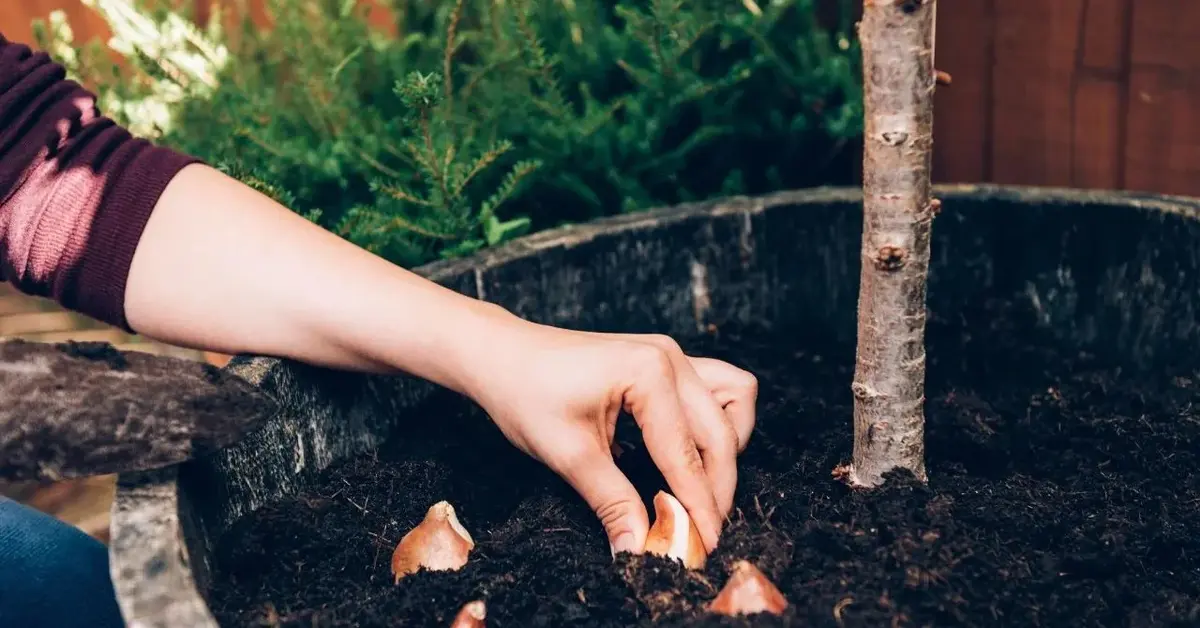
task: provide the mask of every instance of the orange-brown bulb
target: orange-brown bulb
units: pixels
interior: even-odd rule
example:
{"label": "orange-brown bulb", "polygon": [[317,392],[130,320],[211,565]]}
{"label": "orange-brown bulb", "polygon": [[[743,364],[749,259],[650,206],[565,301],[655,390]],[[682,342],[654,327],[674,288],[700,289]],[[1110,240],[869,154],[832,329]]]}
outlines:
{"label": "orange-brown bulb", "polygon": [[464,605],[458,613],[451,624],[450,628],[484,628],[486,617],[486,606],[484,601],[480,600],[475,600]]}
{"label": "orange-brown bulb", "polygon": [[702,569],[708,556],[699,533],[683,505],[674,496],[660,490],[653,500],[655,520],[649,531],[646,542],[645,552],[679,560],[689,569]]}
{"label": "orange-brown bulb", "polygon": [[445,500],[430,507],[421,523],[403,537],[397,545],[392,555],[391,568],[395,584],[402,578],[423,568],[433,571],[456,570],[465,565],[475,542],[457,518],[454,508]]}
{"label": "orange-brown bulb", "polygon": [[738,560],[733,566],[731,575],[726,584],[710,604],[710,611],[730,616],[755,614],[765,612],[780,616],[788,606],[788,602],[779,590],[755,565],[745,560]]}

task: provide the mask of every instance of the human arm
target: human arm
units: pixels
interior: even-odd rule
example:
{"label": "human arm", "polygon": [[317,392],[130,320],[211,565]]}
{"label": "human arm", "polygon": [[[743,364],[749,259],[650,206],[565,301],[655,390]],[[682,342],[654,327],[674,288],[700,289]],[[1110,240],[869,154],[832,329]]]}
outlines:
{"label": "human arm", "polygon": [[389,263],[312,224],[263,195],[194,160],[134,138],[95,111],[94,102],[45,58],[0,43],[0,204],[0,274],[28,292],[52,296],[69,307],[168,343],[222,352],[273,355],[331,367],[385,373],[405,371],[463,393],[480,404],[514,444],[565,477],[593,507],[617,549],[640,551],[648,526],[645,506],[612,459],[609,448],[618,411],[628,409],[641,425],[649,451],[675,493],[695,519],[707,547],[713,548],[736,485],[736,455],[753,425],[754,381],[749,374],[724,363],[688,358],[668,338],[581,333],[533,324],[494,305],[460,295]]}
{"label": "human arm", "polygon": [[[261,194],[204,165],[184,168],[167,186],[147,224],[130,268],[124,309],[133,330],[170,343],[224,352],[280,356],[331,367],[384,373],[403,371],[435,382],[476,400],[514,444],[558,472],[592,505],[614,544],[635,551],[643,546],[649,522],[638,494],[614,463],[609,449],[619,410],[626,409],[639,421],[648,450],[676,495],[693,516],[709,549],[715,546],[722,519],[731,507],[736,483],[736,457],[753,424],[754,382],[750,374],[720,362],[687,358],[673,341],[663,336],[616,335],[575,332],[528,322],[493,304],[461,295],[390,263],[318,227]],[[632,534],[628,541],[617,541],[622,531]]]}

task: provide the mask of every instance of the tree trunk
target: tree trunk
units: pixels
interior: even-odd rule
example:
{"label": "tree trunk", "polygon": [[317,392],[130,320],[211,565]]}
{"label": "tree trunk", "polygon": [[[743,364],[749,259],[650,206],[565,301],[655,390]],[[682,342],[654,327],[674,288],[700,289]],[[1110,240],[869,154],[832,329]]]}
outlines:
{"label": "tree trunk", "polygon": [[878,487],[884,473],[894,469],[907,469],[924,482],[924,408],[926,293],[931,226],[938,202],[931,198],[932,103],[935,86],[933,52],[936,0],[865,0],[859,32],[863,58],[865,124],[863,184],[864,213],[858,320],[858,352],[853,386],[855,435],[852,464],[845,474],[851,486]]}

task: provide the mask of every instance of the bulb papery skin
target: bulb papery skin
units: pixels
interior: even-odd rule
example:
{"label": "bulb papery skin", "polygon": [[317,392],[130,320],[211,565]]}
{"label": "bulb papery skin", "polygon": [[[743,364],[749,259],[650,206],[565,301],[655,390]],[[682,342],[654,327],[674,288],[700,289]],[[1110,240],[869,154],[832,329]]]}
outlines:
{"label": "bulb papery skin", "polygon": [[740,560],[734,563],[731,575],[726,584],[710,604],[709,609],[715,613],[729,616],[750,615],[764,612],[780,616],[789,605],[786,599],[776,586],[753,564],[745,560]]}
{"label": "bulb papery skin", "polygon": [[674,496],[660,490],[653,500],[655,520],[649,531],[645,547],[645,552],[681,561],[686,568],[695,570],[702,569],[707,559],[707,553],[699,533],[683,505]]}
{"label": "bulb papery skin", "polygon": [[424,568],[433,571],[457,570],[465,565],[475,544],[470,534],[461,524],[452,505],[444,500],[430,507],[422,521],[399,541],[393,553],[390,567],[396,584],[404,577]]}
{"label": "bulb papery skin", "polygon": [[484,628],[486,617],[486,606],[484,601],[480,600],[475,600],[464,605],[455,617],[450,628]]}

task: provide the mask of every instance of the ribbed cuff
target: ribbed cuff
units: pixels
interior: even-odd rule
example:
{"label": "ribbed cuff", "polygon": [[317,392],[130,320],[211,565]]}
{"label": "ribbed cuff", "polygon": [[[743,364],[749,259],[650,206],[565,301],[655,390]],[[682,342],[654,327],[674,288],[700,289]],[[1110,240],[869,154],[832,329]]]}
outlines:
{"label": "ribbed cuff", "polygon": [[72,306],[98,319],[134,334],[125,316],[125,292],[133,258],[147,223],[166,186],[186,165],[202,163],[200,159],[157,146],[144,139],[131,139],[128,149],[137,152],[127,166],[121,170],[105,190],[84,249],[75,284],[78,289]]}

